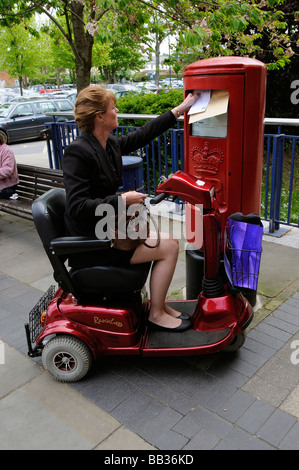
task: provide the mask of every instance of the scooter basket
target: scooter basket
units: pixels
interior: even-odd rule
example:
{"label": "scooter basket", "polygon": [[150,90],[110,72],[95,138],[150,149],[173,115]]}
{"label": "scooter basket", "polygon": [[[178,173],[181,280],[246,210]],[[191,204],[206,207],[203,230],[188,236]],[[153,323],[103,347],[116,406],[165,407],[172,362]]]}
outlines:
{"label": "scooter basket", "polygon": [[42,330],[41,321],[41,314],[46,310],[56,291],[55,286],[50,286],[46,292],[40,299],[30,312],[29,315],[29,330],[31,343],[35,343],[38,337]]}
{"label": "scooter basket", "polygon": [[256,291],[258,282],[262,249],[262,245],[263,227],[258,225],[250,224],[234,220],[229,220],[226,229],[226,249],[224,255],[224,262],[226,273],[230,282],[233,287],[248,289]]}

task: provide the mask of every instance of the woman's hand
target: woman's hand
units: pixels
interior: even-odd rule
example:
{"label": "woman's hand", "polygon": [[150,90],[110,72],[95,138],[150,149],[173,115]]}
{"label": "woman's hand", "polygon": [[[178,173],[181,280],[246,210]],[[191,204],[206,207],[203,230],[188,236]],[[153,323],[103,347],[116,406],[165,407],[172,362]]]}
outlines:
{"label": "woman's hand", "polygon": [[129,192],[122,193],[121,196],[126,206],[129,206],[133,204],[141,204],[144,200],[146,197],[146,195],[142,193],[135,191],[127,191]]}
{"label": "woman's hand", "polygon": [[200,93],[198,92],[192,93],[190,92],[186,97],[182,103],[172,110],[172,111],[177,118],[180,115],[184,114],[184,112],[188,111],[195,102],[200,95]]}

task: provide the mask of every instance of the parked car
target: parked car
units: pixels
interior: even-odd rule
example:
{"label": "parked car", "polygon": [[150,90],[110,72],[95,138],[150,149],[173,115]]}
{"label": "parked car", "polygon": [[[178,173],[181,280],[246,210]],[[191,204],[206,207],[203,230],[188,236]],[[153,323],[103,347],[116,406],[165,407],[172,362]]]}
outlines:
{"label": "parked car", "polygon": [[33,100],[41,100],[39,99],[45,100],[45,96],[37,94],[28,94],[24,95],[18,95],[9,100],[10,103],[14,102],[21,102]]}
{"label": "parked car", "polygon": [[39,93],[42,88],[43,90],[44,86],[40,84],[41,85],[33,85],[30,89],[31,91],[35,93]]}
{"label": "parked car", "polygon": [[45,85],[45,88],[41,90],[40,91],[41,94],[45,94],[55,92],[61,91],[60,88],[56,87],[49,87]]}
{"label": "parked car", "polygon": [[159,92],[159,87],[151,83],[146,83],[143,85],[142,92],[145,93],[151,93],[158,94]]}
{"label": "parked car", "polygon": [[[73,103],[67,99],[54,99],[52,100],[46,99],[44,100],[28,101],[13,103],[6,103],[0,106],[0,133],[9,144],[18,141],[27,140],[40,137],[41,130],[44,129],[46,122],[52,122],[54,117],[45,115],[46,113],[73,112]],[[71,113],[70,116],[57,116],[56,121],[62,121],[73,120],[73,116]]]}
{"label": "parked car", "polygon": [[175,78],[166,78],[164,79],[159,81],[159,85],[163,87],[174,88],[182,88],[183,86],[183,81]]}
{"label": "parked car", "polygon": [[67,99],[71,101],[74,104],[76,100],[77,96],[77,91],[73,91],[69,93],[67,97]]}
{"label": "parked car", "polygon": [[159,91],[159,87],[157,87],[154,83],[150,82],[139,82],[138,84],[138,88],[140,89],[142,93],[148,93],[153,92],[151,93],[157,94]]}
{"label": "parked car", "polygon": [[1,91],[0,96],[0,104],[3,104],[8,102],[16,96],[13,92],[9,93],[8,92],[4,92],[2,93]]}
{"label": "parked car", "polygon": [[54,84],[46,84],[44,85],[33,85],[31,88],[32,91],[43,94],[47,93],[51,93],[53,91],[57,91],[61,89],[56,85]]}
{"label": "parked car", "polygon": [[73,91],[68,90],[64,89],[66,90],[57,91],[53,91],[52,93],[46,95],[48,99],[66,98],[72,102],[73,103],[75,102],[77,95],[77,90],[75,89],[71,90]]}
{"label": "parked car", "polygon": [[63,90],[55,90],[50,93],[45,93],[44,95],[51,99],[54,98],[67,98],[68,96],[68,92]]}
{"label": "parked car", "polygon": [[62,84],[61,86],[60,84],[60,89],[63,90],[72,91],[76,90],[76,86],[75,86],[72,84]]}
{"label": "parked car", "polygon": [[136,94],[139,93],[141,93],[141,89],[138,87],[134,85],[128,84],[108,84],[106,88],[108,89],[112,89],[112,91],[123,92],[132,92]]}

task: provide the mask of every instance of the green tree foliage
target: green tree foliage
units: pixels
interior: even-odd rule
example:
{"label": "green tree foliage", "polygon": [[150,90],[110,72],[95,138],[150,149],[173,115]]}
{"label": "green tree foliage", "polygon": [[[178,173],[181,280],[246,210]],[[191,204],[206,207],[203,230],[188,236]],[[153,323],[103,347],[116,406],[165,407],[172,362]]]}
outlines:
{"label": "green tree foliage", "polygon": [[[192,7],[184,19],[189,22],[190,28],[180,30],[179,41],[176,53],[173,57],[173,62],[191,63],[198,59],[208,57],[236,55],[264,58],[269,70],[276,70],[290,63],[290,59],[294,54],[298,54],[298,12],[296,13],[296,2],[285,0],[238,1],[220,0],[209,2],[198,2],[194,0],[186,0]],[[293,3],[293,11],[285,7],[287,3]]]}
{"label": "green tree foliage", "polygon": [[0,36],[0,45],[1,49],[0,64],[2,70],[6,70],[12,76],[18,78],[22,93],[23,81],[26,76],[33,79],[38,76],[42,68],[45,70],[51,68],[53,63],[47,38],[42,35],[37,37],[35,33],[35,25],[31,19],[30,26],[25,28],[20,24],[14,25],[13,27],[9,26],[3,27]]}
{"label": "green tree foliage", "polygon": [[[42,13],[50,19],[68,43],[74,56],[77,76],[78,90],[89,84],[93,48],[96,35],[100,42],[113,44],[112,37],[118,32],[123,38],[129,36],[138,44],[146,43],[148,39],[147,31],[154,33],[152,18],[155,12],[177,35],[177,49],[173,55],[172,60],[176,70],[185,65],[201,58],[222,55],[248,55],[252,57],[265,57],[269,70],[277,70],[290,63],[293,55],[298,53],[298,4],[298,0],[208,0],[202,1],[192,0],[113,0],[0,0],[0,20],[3,26],[22,22],[26,24],[33,13]],[[113,14],[113,18],[108,23],[103,19],[109,14]]]}
{"label": "green tree foliage", "polygon": [[140,49],[140,44],[139,40],[136,36],[120,33],[118,26],[118,22],[115,18],[112,12],[108,12],[102,20],[103,26],[106,24],[105,31],[110,32],[104,35],[100,34],[96,35],[93,51],[93,65],[99,69],[102,78],[106,83],[118,81],[122,76],[130,80],[131,71],[140,70],[144,65],[145,61]]}
{"label": "green tree foliage", "polygon": [[[34,13],[44,14],[56,27],[60,34],[67,41],[75,59],[75,63],[77,79],[77,86],[79,90],[88,85],[90,81],[90,72],[92,64],[92,54],[95,36],[103,43],[115,34],[116,28],[124,35],[129,35],[140,43],[140,35],[144,33],[145,19],[148,15],[145,6],[137,0],[130,2],[123,0],[41,0],[23,0],[15,2],[14,0],[0,0],[0,21],[4,24],[15,24],[26,20]],[[111,21],[109,27],[102,19],[111,11],[117,19],[117,26],[115,20]]]}

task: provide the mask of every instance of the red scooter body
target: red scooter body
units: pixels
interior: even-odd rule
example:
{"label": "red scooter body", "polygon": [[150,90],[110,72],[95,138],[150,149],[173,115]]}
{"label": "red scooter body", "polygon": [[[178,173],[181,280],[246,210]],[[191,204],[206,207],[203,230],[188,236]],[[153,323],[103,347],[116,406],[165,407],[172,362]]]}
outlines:
{"label": "red scooter body", "polygon": [[148,330],[145,320],[148,307],[148,303],[141,305],[137,302],[135,297],[122,302],[122,306],[108,305],[100,305],[86,306],[79,303],[69,294],[65,294],[60,288],[48,308],[43,330],[37,339],[38,345],[51,334],[65,334],[75,336],[88,345],[95,360],[104,355],[132,355],[155,356],[197,355],[218,352],[230,345],[236,336],[240,334],[251,317],[251,307],[246,299],[240,294],[232,295],[228,293],[217,299],[206,299],[201,293],[198,300],[178,301],[170,301],[173,307],[185,313],[189,313],[192,318],[192,328],[183,333],[156,332]]}
{"label": "red scooter body", "polygon": [[[203,208],[203,236],[205,252],[205,281],[202,292],[197,299],[184,301],[170,301],[175,309],[188,314],[192,321],[192,328],[181,333],[148,330],[146,322],[149,308],[149,300],[143,303],[140,292],[132,294],[115,296],[86,305],[80,302],[71,294],[58,289],[47,307],[42,330],[35,340],[37,346],[33,348],[28,324],[26,330],[30,356],[44,354],[43,349],[48,350],[44,362],[46,369],[49,361],[56,364],[55,371],[49,370],[60,381],[72,381],[81,379],[86,372],[75,375],[75,365],[79,360],[73,352],[68,350],[67,338],[77,338],[91,353],[94,359],[107,355],[177,356],[184,355],[197,355],[213,353],[229,348],[236,351],[244,342],[243,330],[248,326],[252,317],[252,307],[243,295],[229,289],[218,276],[218,272],[221,247],[221,234],[218,209],[212,185],[201,181],[180,170],[157,188],[157,200],[174,194],[193,204],[201,204]],[[58,347],[57,339],[66,338],[66,345]],[[53,345],[53,352],[49,352],[52,339],[51,335],[55,335],[56,341]]]}

